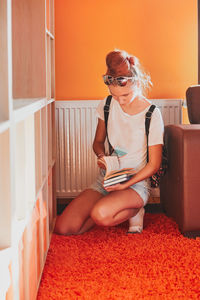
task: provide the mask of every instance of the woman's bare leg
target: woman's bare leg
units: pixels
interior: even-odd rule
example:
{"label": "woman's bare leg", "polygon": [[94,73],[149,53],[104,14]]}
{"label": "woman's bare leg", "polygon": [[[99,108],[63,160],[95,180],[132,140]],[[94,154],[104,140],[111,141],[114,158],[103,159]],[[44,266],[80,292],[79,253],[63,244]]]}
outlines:
{"label": "woman's bare leg", "polygon": [[95,223],[106,226],[113,226],[121,223],[136,215],[140,209],[144,204],[142,199],[137,192],[130,188],[125,190],[119,191],[114,191],[105,196],[100,200],[96,203],[91,212],[91,216]]}
{"label": "woman's bare leg", "polygon": [[102,194],[98,192],[91,189],[86,189],[88,190],[83,191],[77,198],[73,199],[70,203],[65,209],[59,217],[58,215],[56,222],[54,232],[58,234],[68,235],[73,234],[80,234],[88,230],[93,227],[94,223],[90,216],[91,211],[98,200],[102,198],[103,196]]}

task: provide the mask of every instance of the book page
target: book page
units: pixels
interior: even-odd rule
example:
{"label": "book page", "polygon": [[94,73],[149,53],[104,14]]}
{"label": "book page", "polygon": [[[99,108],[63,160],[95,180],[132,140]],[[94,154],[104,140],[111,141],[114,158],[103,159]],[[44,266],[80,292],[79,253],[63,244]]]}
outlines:
{"label": "book page", "polygon": [[[107,174],[113,171],[119,170],[120,166],[119,160],[117,156],[105,156],[101,159],[102,163],[106,166],[106,174]],[[104,159],[105,163],[103,161]]]}
{"label": "book page", "polygon": [[124,168],[124,169],[112,171],[111,172],[107,174],[107,172],[104,178],[104,181],[109,179],[112,178],[124,175],[134,175],[135,173],[134,169],[130,168]]}
{"label": "book page", "polygon": [[115,178],[119,176],[126,175],[132,175],[136,172],[132,169],[134,168],[126,168],[120,169],[120,162],[118,157],[116,156],[105,156],[101,158],[100,157],[100,162],[105,165],[106,169],[106,173],[104,177],[104,181],[111,178]]}

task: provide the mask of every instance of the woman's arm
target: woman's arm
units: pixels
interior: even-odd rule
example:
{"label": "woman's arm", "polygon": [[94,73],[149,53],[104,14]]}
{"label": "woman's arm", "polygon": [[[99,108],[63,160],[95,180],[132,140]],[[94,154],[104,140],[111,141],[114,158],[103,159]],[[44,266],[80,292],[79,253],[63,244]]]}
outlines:
{"label": "woman's arm", "polygon": [[128,181],[122,184],[119,184],[111,186],[105,189],[108,191],[121,190],[125,189],[134,184],[148,178],[154,174],[159,170],[161,164],[162,156],[162,144],[157,144],[159,145],[149,146],[149,161],[143,169],[142,169]]}
{"label": "woman's arm", "polygon": [[96,132],[93,144],[93,149],[98,158],[105,156],[105,149],[104,144],[106,137],[106,133],[105,122],[101,119],[99,117],[98,122]]}

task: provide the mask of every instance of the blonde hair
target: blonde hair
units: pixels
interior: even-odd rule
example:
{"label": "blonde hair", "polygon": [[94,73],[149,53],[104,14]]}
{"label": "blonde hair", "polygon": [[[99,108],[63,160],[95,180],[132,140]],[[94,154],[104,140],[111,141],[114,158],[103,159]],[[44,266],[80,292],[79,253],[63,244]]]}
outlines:
{"label": "blonde hair", "polygon": [[146,73],[141,66],[138,58],[135,56],[128,54],[126,51],[122,50],[116,49],[107,54],[106,59],[107,70],[106,74],[115,77],[120,76],[135,77],[135,78],[139,83],[140,88],[142,93],[144,94],[152,85],[151,79],[149,74]]}

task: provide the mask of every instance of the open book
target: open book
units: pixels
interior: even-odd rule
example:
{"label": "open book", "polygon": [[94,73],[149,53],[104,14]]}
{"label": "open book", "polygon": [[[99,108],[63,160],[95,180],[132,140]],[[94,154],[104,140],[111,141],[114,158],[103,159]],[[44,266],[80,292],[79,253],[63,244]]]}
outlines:
{"label": "open book", "polygon": [[106,167],[106,173],[104,177],[104,187],[105,187],[119,183],[124,182],[128,180],[133,176],[135,172],[134,169],[130,168],[126,168],[120,169],[120,162],[118,157],[116,156],[105,156],[98,160]]}

